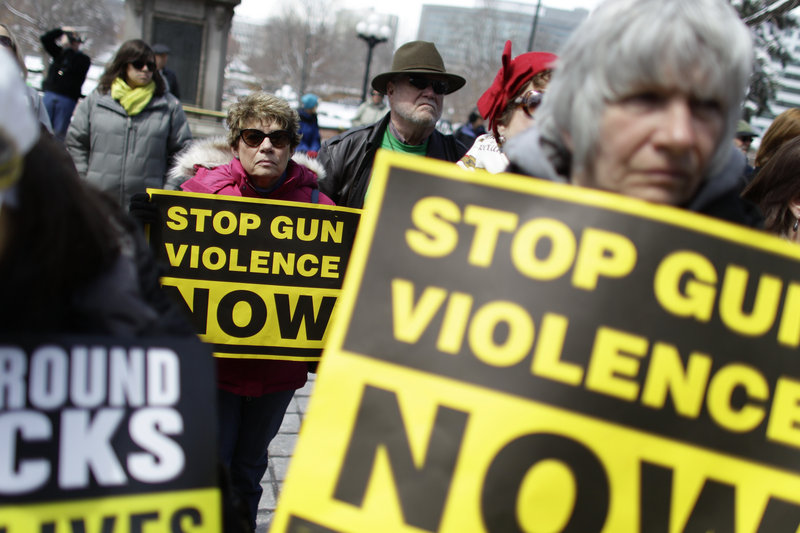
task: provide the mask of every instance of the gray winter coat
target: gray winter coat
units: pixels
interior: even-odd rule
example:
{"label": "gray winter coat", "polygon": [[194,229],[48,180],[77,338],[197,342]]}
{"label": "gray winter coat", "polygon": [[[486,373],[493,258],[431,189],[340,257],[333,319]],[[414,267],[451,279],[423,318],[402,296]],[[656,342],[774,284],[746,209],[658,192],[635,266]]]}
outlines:
{"label": "gray winter coat", "polygon": [[134,193],[144,192],[146,188],[162,188],[173,155],[179,151],[192,139],[186,117],[179,101],[169,94],[154,96],[142,112],[134,116],[129,116],[122,106],[108,94],[102,94],[95,90],[78,104],[66,136],[66,145],[82,178],[118,200],[121,206],[127,207],[130,198]]}

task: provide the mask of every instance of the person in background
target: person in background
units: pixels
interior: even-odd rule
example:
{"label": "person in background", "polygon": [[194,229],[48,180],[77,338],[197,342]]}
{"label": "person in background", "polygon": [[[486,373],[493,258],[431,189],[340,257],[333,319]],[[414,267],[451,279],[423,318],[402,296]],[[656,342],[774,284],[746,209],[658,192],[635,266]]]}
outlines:
{"label": "person in background", "polygon": [[467,170],[484,169],[492,173],[504,172],[508,164],[508,160],[501,150],[502,145],[518,133],[530,127],[533,123],[533,113],[541,102],[552,72],[552,68],[558,56],[543,52],[532,52],[524,53],[512,59],[511,50],[512,43],[509,39],[505,44],[501,60],[501,66],[492,84],[478,100],[478,110],[489,123],[490,132],[479,136],[465,155],[456,164]]}
{"label": "person in background", "polygon": [[741,119],[738,123],[736,132],[734,138],[734,145],[745,154],[745,156],[749,158],[751,145],[754,138],[758,136],[754,129],[750,125],[747,121]]}
{"label": "person in background", "polygon": [[11,55],[0,51],[0,213],[0,312],[0,329],[4,332],[41,334],[49,333],[100,334],[127,336],[146,336],[172,334],[192,335],[191,325],[160,287],[158,266],[137,225],[116,206],[114,201],[81,181],[64,146],[42,128],[27,105],[27,96],[20,72]]}
{"label": "person in background", "polygon": [[779,114],[765,131],[755,157],[754,165],[757,173],[761,167],[765,166],[769,160],[786,141],[795,137],[800,136],[800,108],[790,108]]}
{"label": "person in background", "polygon": [[[181,190],[189,192],[326,204],[333,205],[333,201],[318,191],[317,177],[324,172],[315,159],[295,152],[300,142],[298,113],[282,98],[262,92],[255,92],[242,98],[229,109],[226,120],[228,131],[227,139],[205,139],[194,142],[179,157],[170,173],[170,184],[181,183]],[[217,358],[219,434],[221,460],[230,470],[233,485],[249,506],[251,527],[255,530],[258,505],[262,492],[260,482],[268,466],[268,446],[278,431],[294,391],[306,384],[308,365],[304,362],[256,359],[239,359]]]}
{"label": "person in background", "polygon": [[155,56],[156,68],[160,73],[166,84],[168,92],[174,95],[180,101],[180,91],[177,76],[175,72],[167,67],[168,59],[171,52],[170,48],[168,46],[159,43],[152,46]]}
{"label": "person in background", "polygon": [[723,0],[606,0],[574,31],[561,52],[544,100],[535,115],[536,125],[510,140],[504,149],[515,171],[544,179],[563,180],[578,186],[600,189],[653,202],[681,207],[742,224],[752,225],[739,194],[745,162],[743,154],[734,148],[732,141],[741,112],[742,99],[751,74],[753,49],[750,33],[730,4]]}
{"label": "person in background", "polygon": [[317,113],[317,109],[319,101],[317,96],[312,93],[308,93],[302,96],[300,108],[298,112],[300,120],[300,130],[301,136],[300,144],[296,147],[297,151],[308,153],[311,157],[315,157],[320,148],[321,141]]}
{"label": "person in background", "polygon": [[76,30],[70,27],[54,28],[40,36],[40,40],[46,51],[52,58],[47,75],[42,84],[44,95],[43,101],[50,117],[54,133],[57,138],[63,141],[67,131],[74,110],[82,94],[82,87],[91,64],[91,59],[80,50],[83,40]]}
{"label": "person in background", "polygon": [[384,100],[384,95],[376,90],[372,89],[370,93],[370,98],[360,104],[353,118],[351,123],[353,127],[372,124],[381,119],[386,113],[388,108]]}
{"label": "person in background", "polygon": [[477,137],[486,133],[486,129],[484,125],[484,120],[477,108],[472,110],[468,116],[467,122],[460,126],[453,134],[456,139],[466,146],[472,146]]}
{"label": "person in background", "polygon": [[761,169],[742,193],[744,198],[758,205],[764,217],[764,229],[793,242],[800,243],[800,233],[798,229],[800,225],[800,180],[798,180],[798,170],[800,166],[800,136],[796,136],[783,143]]}
{"label": "person in background", "polygon": [[750,150],[753,139],[758,136],[755,131],[746,120],[740,120],[733,140],[734,146],[744,154],[746,159],[746,168],[744,173],[743,180],[745,185],[751,181],[754,176],[755,172],[752,162]]}
{"label": "person in background", "polygon": [[165,84],[156,69],[153,51],[143,40],[135,39],[123,43],[107,66],[96,88],[78,106],[67,134],[66,145],[82,178],[115,198],[123,206],[128,206],[132,195],[145,192],[146,188],[162,188],[172,159],[192,138],[185,114],[179,101],[166,94]]}
{"label": "person in background", "polygon": [[[0,47],[5,48],[11,52],[19,67],[23,80],[27,80],[28,72],[24,62],[23,54],[17,41],[10,29],[4,24],[0,24]],[[43,126],[51,133],[53,132],[52,125],[41,96],[37,90],[26,84],[25,87],[31,107],[35,115]]]}
{"label": "person in background", "polygon": [[376,152],[379,148],[455,162],[465,154],[467,148],[451,135],[446,135],[436,130],[436,124],[442,114],[444,95],[453,93],[467,83],[463,77],[446,71],[442,59],[433,42],[413,41],[404,44],[395,51],[391,71],[382,73],[372,79],[372,88],[388,97],[390,111],[377,123],[352,129],[325,141],[318,156],[328,175],[320,183],[321,189],[340,205],[357,208],[363,207]]}

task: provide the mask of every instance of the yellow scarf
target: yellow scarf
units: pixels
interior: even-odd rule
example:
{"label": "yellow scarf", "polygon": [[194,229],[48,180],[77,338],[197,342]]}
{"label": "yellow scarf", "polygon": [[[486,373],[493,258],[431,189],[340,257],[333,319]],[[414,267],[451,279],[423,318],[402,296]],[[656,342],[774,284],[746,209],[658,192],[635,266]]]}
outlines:
{"label": "yellow scarf", "polygon": [[142,87],[132,88],[121,78],[117,77],[112,83],[111,90],[111,95],[113,99],[119,101],[130,117],[140,113],[146,106],[152,98],[155,90],[156,85],[154,81]]}

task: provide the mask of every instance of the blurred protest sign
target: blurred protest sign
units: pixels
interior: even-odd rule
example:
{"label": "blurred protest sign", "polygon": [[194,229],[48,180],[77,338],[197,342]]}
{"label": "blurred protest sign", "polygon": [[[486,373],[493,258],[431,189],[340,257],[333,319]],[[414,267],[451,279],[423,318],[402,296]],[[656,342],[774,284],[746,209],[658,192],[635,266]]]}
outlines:
{"label": "blurred protest sign", "polygon": [[196,339],[126,339],[103,337],[4,338],[0,341],[0,532],[11,533],[185,531],[215,533],[221,530],[221,497],[217,479],[216,418],[213,359],[208,349]]}

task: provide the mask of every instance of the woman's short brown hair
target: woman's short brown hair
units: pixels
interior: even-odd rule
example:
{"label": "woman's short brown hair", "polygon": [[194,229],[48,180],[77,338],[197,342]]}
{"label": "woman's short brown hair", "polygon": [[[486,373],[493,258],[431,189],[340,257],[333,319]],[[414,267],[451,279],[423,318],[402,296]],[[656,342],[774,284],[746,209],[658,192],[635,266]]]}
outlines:
{"label": "woman's short brown hair", "polygon": [[283,129],[291,133],[291,146],[292,152],[299,145],[301,138],[299,131],[299,115],[289,104],[285,99],[262,91],[255,91],[239,99],[229,108],[226,119],[228,130],[227,140],[231,147],[236,147],[240,135],[246,124],[256,121],[275,122]]}
{"label": "woman's short brown hair", "polygon": [[778,150],[784,142],[794,137],[800,136],[800,108],[790,108],[780,114],[775,118],[766,131],[762,139],[754,161],[756,168],[764,167],[770,159]]}
{"label": "woman's short brown hair", "polygon": [[796,137],[785,142],[759,171],[751,183],[744,190],[741,196],[759,206],[764,216],[764,228],[768,231],[781,235],[787,235],[797,220],[790,208],[790,202],[800,196],[800,180],[798,176],[800,169],[800,137]]}

